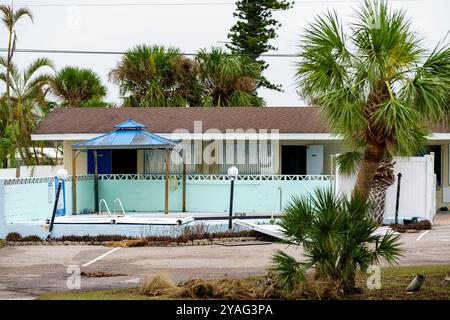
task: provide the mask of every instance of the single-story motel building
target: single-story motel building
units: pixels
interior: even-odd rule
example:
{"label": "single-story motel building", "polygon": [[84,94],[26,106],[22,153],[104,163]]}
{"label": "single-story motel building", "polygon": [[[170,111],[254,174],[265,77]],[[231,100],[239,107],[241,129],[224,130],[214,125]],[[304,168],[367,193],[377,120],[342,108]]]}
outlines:
{"label": "single-story motel building", "polygon": [[[32,140],[49,141],[58,141],[64,143],[64,164],[70,175],[72,171],[72,145],[94,138],[111,131],[115,125],[130,119],[142,124],[150,131],[162,137],[190,145],[190,161],[187,166],[188,173],[202,175],[225,175],[229,167],[233,165],[237,167],[241,175],[293,175],[310,176],[333,175],[332,156],[352,150],[338,136],[331,134],[325,122],[315,107],[217,108],[189,108],[59,108],[52,111],[40,124],[32,136]],[[122,174],[162,174],[164,170],[164,157],[161,150],[102,150],[100,155],[98,173],[107,175]],[[436,207],[450,206],[449,159],[450,127],[436,126],[429,138],[430,152],[434,152],[435,158],[436,190]],[[93,156],[91,152],[78,154],[76,162],[76,174],[93,174]],[[170,169],[172,173],[181,171],[181,166],[171,163]],[[262,153],[269,156],[269,160],[265,159]],[[205,159],[209,154],[212,159]],[[230,150],[234,153],[231,157]]]}
{"label": "single-story motel building", "polygon": [[[137,236],[147,232],[155,233],[158,225],[177,225],[203,219],[221,228],[226,228],[230,205],[230,176],[226,173],[232,165],[240,170],[234,187],[233,214],[237,220],[266,219],[282,212],[294,196],[307,195],[317,188],[332,187],[338,188],[345,179],[337,175],[333,162],[334,155],[350,151],[339,136],[331,134],[322,116],[315,107],[219,108],[181,108],[58,108],[49,113],[32,135],[32,140],[63,143],[64,149],[64,166],[69,175],[64,184],[59,198],[55,232],[60,235],[109,234],[124,233]],[[432,219],[437,208],[450,205],[449,162],[450,127],[436,127],[429,139],[430,148],[426,153],[434,154],[398,160],[403,171],[399,217],[405,219],[416,217]],[[49,221],[54,207],[58,182],[55,177],[0,179],[0,237],[14,230],[24,234],[46,234],[41,226]],[[386,203],[385,220],[392,221],[395,209],[395,192],[389,192]]]}

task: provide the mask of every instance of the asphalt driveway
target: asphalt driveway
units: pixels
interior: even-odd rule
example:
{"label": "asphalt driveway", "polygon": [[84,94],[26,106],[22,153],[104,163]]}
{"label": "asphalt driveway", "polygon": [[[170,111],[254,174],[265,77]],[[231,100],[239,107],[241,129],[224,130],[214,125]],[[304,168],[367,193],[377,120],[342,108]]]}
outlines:
{"label": "asphalt driveway", "polygon": [[[46,292],[63,291],[71,290],[67,285],[71,270],[78,270],[89,273],[103,272],[116,276],[108,277],[81,277],[81,290],[90,290],[134,287],[147,276],[153,275],[159,272],[165,272],[175,280],[184,280],[195,277],[211,278],[222,277],[244,277],[252,275],[262,275],[270,265],[272,255],[278,248],[294,255],[301,255],[301,248],[278,243],[272,243],[267,245],[254,245],[229,247],[217,245],[184,247],[145,247],[112,249],[108,247],[98,246],[19,246],[0,248],[0,299],[29,299]],[[433,230],[403,234],[402,237],[404,256],[401,260],[401,265],[442,264],[450,264],[450,224],[434,224]]]}

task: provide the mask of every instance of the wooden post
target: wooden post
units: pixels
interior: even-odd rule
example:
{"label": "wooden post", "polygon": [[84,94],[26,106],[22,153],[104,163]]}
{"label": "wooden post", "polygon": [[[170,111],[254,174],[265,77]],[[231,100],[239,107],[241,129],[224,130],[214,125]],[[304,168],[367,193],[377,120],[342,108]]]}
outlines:
{"label": "wooden post", "polygon": [[186,212],[186,173],[186,150],[183,150],[182,158],[183,158],[183,196],[183,202],[181,207],[183,212]]}
{"label": "wooden post", "polygon": [[98,157],[97,150],[93,150],[94,162],[94,191],[95,199],[94,197],[95,205],[95,212],[98,212],[99,210],[99,201],[98,182]]}
{"label": "wooden post", "polygon": [[169,196],[169,151],[166,151],[165,164],[165,205],[164,212],[167,216],[168,212]]}
{"label": "wooden post", "polygon": [[76,186],[77,179],[76,174],[76,159],[77,155],[76,150],[72,149],[72,214],[75,215],[77,214],[77,207]]}
{"label": "wooden post", "polygon": [[186,169],[186,165],[184,157],[183,159],[183,165],[182,190],[182,212],[186,212],[186,175],[187,177]]}

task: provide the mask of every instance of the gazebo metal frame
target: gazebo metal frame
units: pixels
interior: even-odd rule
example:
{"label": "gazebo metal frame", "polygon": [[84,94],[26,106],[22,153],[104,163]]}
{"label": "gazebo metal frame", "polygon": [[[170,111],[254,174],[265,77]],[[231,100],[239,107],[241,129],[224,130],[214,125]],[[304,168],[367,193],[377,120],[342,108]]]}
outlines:
{"label": "gazebo metal frame", "polygon": [[[77,182],[76,169],[76,160],[81,151],[85,151],[92,150],[94,158],[94,181],[95,203],[95,211],[98,211],[99,201],[98,178],[99,180],[98,167],[98,157],[97,150],[165,150],[165,198],[164,213],[168,215],[169,197],[169,165],[170,153],[178,143],[160,136],[144,129],[147,127],[130,119],[113,127],[117,129],[111,132],[92,139],[88,140],[72,145],[72,211],[75,216],[77,213],[77,206],[76,202],[77,198],[76,189]],[[186,213],[186,165],[183,155],[179,152],[183,159],[182,203],[182,211]]]}

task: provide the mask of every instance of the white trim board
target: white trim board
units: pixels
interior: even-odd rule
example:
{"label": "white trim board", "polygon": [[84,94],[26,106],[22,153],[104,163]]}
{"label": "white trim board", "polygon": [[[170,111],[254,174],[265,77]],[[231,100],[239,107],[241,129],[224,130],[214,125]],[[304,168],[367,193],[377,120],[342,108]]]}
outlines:
{"label": "white trim board", "polygon": [[[322,140],[339,141],[343,139],[338,136],[327,133],[271,133],[270,131],[266,133],[154,133],[164,138],[175,140],[204,140],[221,139],[225,140],[229,139],[236,140],[255,140],[259,139],[264,140]],[[91,134],[87,133],[85,134],[32,134],[30,138],[34,141],[70,141],[87,140],[95,138],[103,134]]]}
{"label": "white trim board", "polygon": [[[266,133],[186,133],[155,133],[164,138],[175,140],[205,140],[220,139],[249,140],[264,139],[293,140],[304,140],[315,141],[313,140],[339,141],[343,140],[341,136],[328,133],[272,133],[269,131]],[[93,139],[105,133],[70,133],[68,134],[32,134],[30,138],[34,141],[81,141]],[[446,140],[450,140],[450,133],[434,133],[427,139],[431,141]]]}

